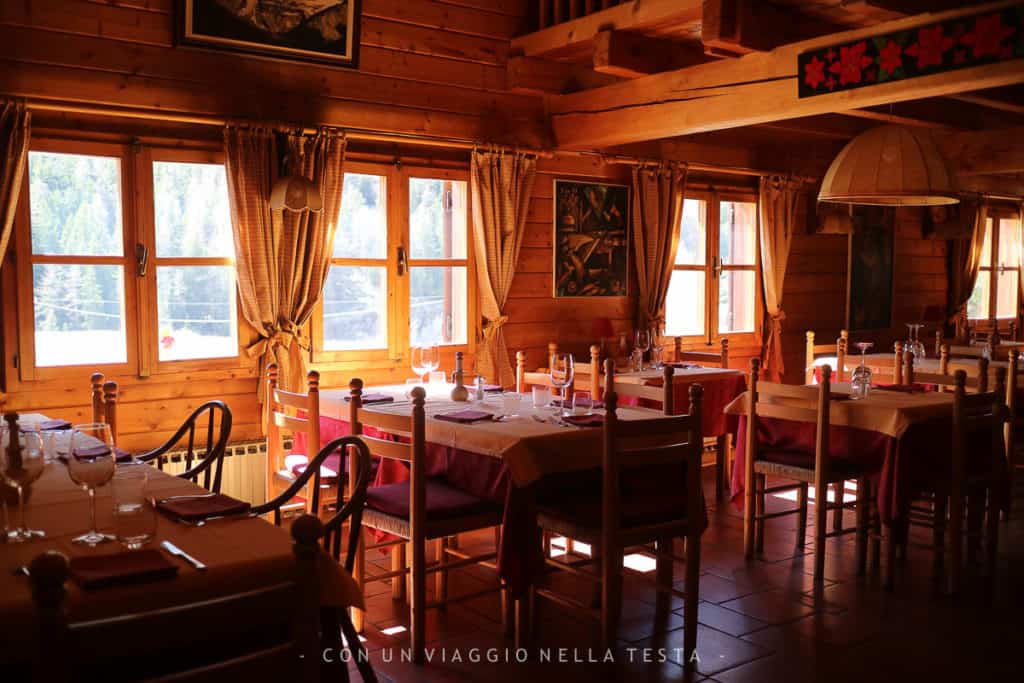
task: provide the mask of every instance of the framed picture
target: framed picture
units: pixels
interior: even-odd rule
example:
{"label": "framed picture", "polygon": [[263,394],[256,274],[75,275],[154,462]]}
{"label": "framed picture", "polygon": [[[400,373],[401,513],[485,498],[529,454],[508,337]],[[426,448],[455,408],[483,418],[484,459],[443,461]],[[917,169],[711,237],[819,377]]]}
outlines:
{"label": "framed picture", "polygon": [[179,0],[179,40],[182,44],[221,48],[281,58],[318,62],[341,66],[356,67],[357,62],[359,27],[359,0],[210,0]]}
{"label": "framed picture", "polygon": [[853,232],[849,237],[847,317],[847,328],[852,331],[882,330],[891,328],[894,285],[894,227],[895,211],[892,207],[856,206],[852,213]]}
{"label": "framed picture", "polygon": [[628,288],[629,200],[629,186],[560,180],[554,180],[554,236],[553,297],[599,297],[626,296]]}

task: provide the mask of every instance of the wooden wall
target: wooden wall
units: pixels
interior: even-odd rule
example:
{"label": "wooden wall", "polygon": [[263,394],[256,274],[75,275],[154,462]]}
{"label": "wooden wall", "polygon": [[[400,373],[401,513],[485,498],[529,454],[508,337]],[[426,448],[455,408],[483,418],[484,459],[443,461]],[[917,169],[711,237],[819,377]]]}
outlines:
{"label": "wooden wall", "polygon": [[[782,304],[786,313],[783,339],[787,381],[801,382],[805,363],[805,332],[813,329],[818,344],[830,343],[845,325],[848,243],[847,235],[821,235],[799,234],[794,236]],[[896,288],[891,329],[867,334],[850,333],[850,341],[872,341],[876,345],[872,352],[888,351],[893,340],[907,338],[906,323],[919,322],[926,307],[933,305],[945,306],[947,279],[945,267],[946,241],[921,238],[921,209],[901,208],[896,211],[896,237],[894,247],[894,276]],[[935,330],[933,325],[921,331],[926,343]]]}

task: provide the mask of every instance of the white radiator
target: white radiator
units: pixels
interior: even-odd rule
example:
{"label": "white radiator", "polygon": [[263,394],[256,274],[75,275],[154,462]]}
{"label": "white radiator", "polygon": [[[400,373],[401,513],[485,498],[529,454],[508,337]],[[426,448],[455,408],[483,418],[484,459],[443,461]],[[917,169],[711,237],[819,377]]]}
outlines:
{"label": "white radiator", "polygon": [[[223,463],[221,492],[236,499],[246,501],[252,504],[261,504],[265,501],[266,487],[266,441],[252,441],[232,444],[227,447]],[[173,475],[180,474],[186,470],[186,451],[182,450],[169,452],[165,457],[163,471]],[[201,486],[203,480],[201,475],[198,482]]]}

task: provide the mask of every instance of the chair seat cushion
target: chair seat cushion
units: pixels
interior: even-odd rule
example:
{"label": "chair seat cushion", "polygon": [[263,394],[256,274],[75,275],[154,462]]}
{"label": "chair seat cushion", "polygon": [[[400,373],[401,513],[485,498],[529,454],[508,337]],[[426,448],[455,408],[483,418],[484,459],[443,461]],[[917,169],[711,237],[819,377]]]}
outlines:
{"label": "chair seat cushion", "polygon": [[[433,521],[463,517],[501,509],[496,505],[454,487],[439,479],[431,478],[425,481],[425,506],[427,517]],[[372,486],[368,489],[366,507],[399,518],[408,519],[410,507],[410,487],[411,481],[406,481],[379,486]]]}
{"label": "chair seat cushion", "polygon": [[[321,483],[332,483],[336,480],[339,471],[343,471],[340,460],[340,455],[336,453],[328,456],[322,464],[320,469],[321,479]],[[308,459],[306,455],[293,453],[285,456],[285,468],[298,478],[305,470],[308,463]]]}
{"label": "chair seat cushion", "polygon": [[[758,461],[764,461],[789,467],[813,471],[815,466],[815,454],[792,450],[765,448],[758,448],[757,455]],[[844,479],[855,478],[862,474],[861,468],[850,461],[832,457],[829,461],[829,480],[835,480],[840,477]]]}

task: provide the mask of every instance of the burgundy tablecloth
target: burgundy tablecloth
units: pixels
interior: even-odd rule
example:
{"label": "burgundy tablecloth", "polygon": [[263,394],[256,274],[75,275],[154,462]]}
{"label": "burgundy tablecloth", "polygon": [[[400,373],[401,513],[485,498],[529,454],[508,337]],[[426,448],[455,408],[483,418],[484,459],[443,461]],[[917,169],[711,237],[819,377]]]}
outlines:
{"label": "burgundy tablecloth", "polygon": [[[705,437],[722,435],[736,432],[737,426],[735,417],[728,415],[724,412],[725,407],[737,397],[746,391],[746,377],[742,374],[715,376],[705,379],[695,375],[691,381],[683,381],[677,376],[673,383],[673,414],[686,414],[690,411],[689,388],[692,383],[700,383],[703,389],[702,416],[702,430]],[[620,404],[656,408],[661,409],[661,403],[625,396],[620,398]],[[648,384],[652,386],[662,386],[662,378],[653,378]]]}

